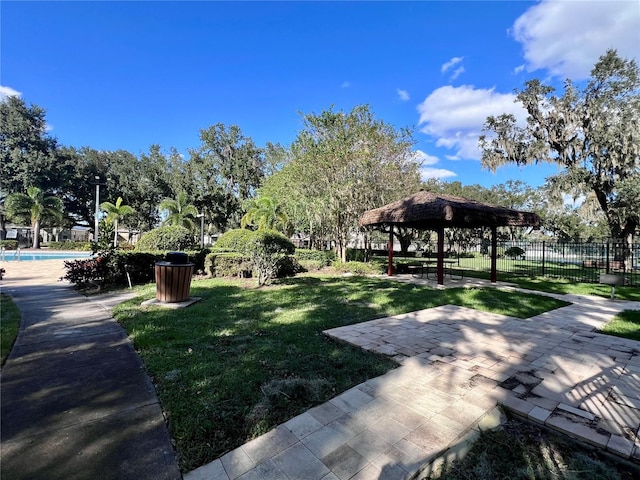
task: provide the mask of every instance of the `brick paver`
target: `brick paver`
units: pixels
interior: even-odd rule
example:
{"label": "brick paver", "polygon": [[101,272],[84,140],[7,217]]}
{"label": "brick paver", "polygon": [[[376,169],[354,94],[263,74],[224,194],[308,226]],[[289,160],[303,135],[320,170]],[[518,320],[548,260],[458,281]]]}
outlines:
{"label": "brick paver", "polygon": [[[185,480],[215,479],[225,480],[263,478],[296,479],[399,479],[411,477],[446,452],[455,456],[469,448],[473,426],[492,425],[497,404],[533,421],[558,430],[625,458],[640,459],[640,442],[637,435],[640,424],[640,342],[598,334],[593,331],[623,309],[640,309],[640,303],[573,295],[551,295],[573,304],[526,320],[449,305],[333,329],[325,332],[329,337],[395,358],[401,366],[380,377],[372,379],[285,423],[273,431],[186,475]],[[259,449],[259,454],[251,454],[252,445],[262,445],[271,437],[278,439],[272,447],[279,453]],[[416,281],[406,277],[402,281]]]}

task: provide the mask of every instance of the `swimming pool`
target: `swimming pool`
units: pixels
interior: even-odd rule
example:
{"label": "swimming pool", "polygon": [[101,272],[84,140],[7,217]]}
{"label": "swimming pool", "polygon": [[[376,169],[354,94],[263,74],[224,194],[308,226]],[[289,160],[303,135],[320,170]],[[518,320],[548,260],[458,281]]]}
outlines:
{"label": "swimming pool", "polygon": [[82,259],[89,258],[93,255],[89,252],[84,252],[80,251],[76,252],[43,252],[25,251],[7,250],[0,253],[0,261],[10,262],[15,261],[36,261],[43,260],[66,259]]}

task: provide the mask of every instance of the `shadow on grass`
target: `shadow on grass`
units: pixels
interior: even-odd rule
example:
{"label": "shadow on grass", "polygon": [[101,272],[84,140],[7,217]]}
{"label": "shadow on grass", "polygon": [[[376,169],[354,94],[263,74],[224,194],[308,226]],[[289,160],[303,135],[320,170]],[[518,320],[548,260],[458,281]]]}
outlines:
{"label": "shadow on grass", "polygon": [[381,375],[398,366],[387,357],[370,353],[350,345],[332,341],[321,333],[325,330],[382,317],[448,304],[457,304],[525,318],[565,304],[551,298],[521,295],[518,302],[513,302],[513,294],[495,289],[479,290],[460,289],[434,290],[420,286],[363,277],[315,277],[308,276],[284,280],[277,285],[258,289],[251,284],[235,281],[206,280],[194,282],[191,293],[203,300],[184,310],[139,307],[140,299],[116,307],[115,315],[129,333],[155,383],[179,451],[182,468],[187,471],[206,463],[300,413],[368,379]]}

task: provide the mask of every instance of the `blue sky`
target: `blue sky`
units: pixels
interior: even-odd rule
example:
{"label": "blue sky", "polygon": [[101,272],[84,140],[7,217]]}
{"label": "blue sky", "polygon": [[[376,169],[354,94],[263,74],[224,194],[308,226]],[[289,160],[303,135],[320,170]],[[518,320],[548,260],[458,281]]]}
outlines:
{"label": "blue sky", "polygon": [[13,2],[4,0],[0,5],[1,25],[0,96],[17,95],[46,109],[50,133],[65,145],[110,150],[125,149],[139,155],[153,144],[177,148],[182,154],[200,145],[199,131],[217,123],[236,124],[260,146],[269,141],[289,145],[301,127],[300,113],[319,113],[324,109],[349,110],[358,104],[369,104],[376,116],[398,127],[414,127],[417,153],[424,160],[423,176],[488,186],[519,178],[536,187],[555,167],[501,168],[495,175],[481,168],[476,143],[483,121],[489,115],[510,111],[525,120],[512,92],[533,76],[560,85],[564,78],[586,79],[592,66],[608,48],[616,48],[623,57],[639,59],[640,53],[640,1],[487,2],[477,1],[373,2]]}

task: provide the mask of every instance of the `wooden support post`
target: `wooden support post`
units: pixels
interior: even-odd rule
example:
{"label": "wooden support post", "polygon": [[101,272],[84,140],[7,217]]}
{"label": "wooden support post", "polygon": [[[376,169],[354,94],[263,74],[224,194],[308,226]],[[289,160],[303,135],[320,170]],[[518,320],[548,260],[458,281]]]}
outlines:
{"label": "wooden support post", "polygon": [[497,227],[492,225],[491,230],[491,237],[492,235],[491,242],[491,282],[496,284],[497,280]]}
{"label": "wooden support post", "polygon": [[388,276],[393,276],[393,243],[394,245],[393,236],[393,225],[391,225],[390,228],[389,236],[388,253]]}
{"label": "wooden support post", "polygon": [[444,228],[442,227],[437,229],[437,285],[444,285]]}

